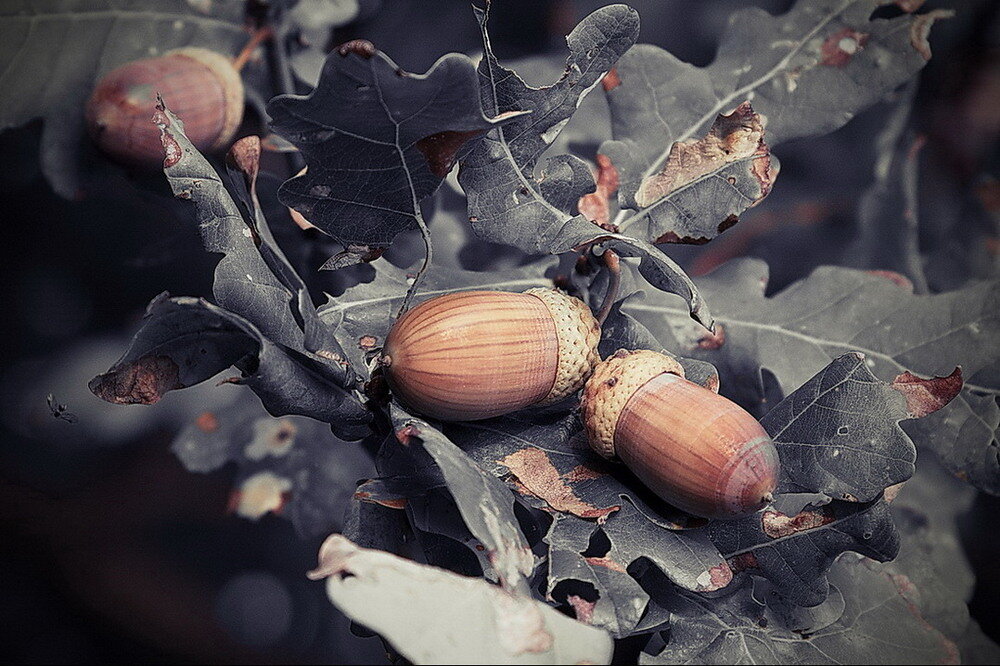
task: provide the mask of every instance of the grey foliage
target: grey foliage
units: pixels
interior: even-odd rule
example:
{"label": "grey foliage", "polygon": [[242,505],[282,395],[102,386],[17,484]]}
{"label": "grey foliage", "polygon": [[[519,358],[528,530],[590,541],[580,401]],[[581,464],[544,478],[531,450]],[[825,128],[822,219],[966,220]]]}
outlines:
{"label": "grey foliage", "polygon": [[255,195],[256,158],[252,158],[251,173],[245,174],[230,166],[230,172],[243,209],[237,205],[213,167],[194,147],[184,133],[184,123],[165,108],[160,128],[166,143],[175,142],[180,151],[180,160],[163,168],[176,198],[193,201],[204,248],[208,251],[223,254],[214,274],[213,293],[219,305],[251,321],[267,337],[277,343],[309,356],[316,364],[326,366],[327,372],[346,388],[354,384],[354,375],[330,329],[320,322],[305,285],[275,242]]}
{"label": "grey foliage", "polygon": [[879,381],[868,368],[861,354],[848,354],[837,359],[766,414],[761,422],[777,446],[781,462],[782,476],[778,492],[820,492],[837,499],[865,502],[878,498],[884,489],[907,480],[913,475],[916,452],[913,443],[897,424],[908,417],[904,397],[890,385]]}
{"label": "grey foliage", "polygon": [[[159,122],[165,145],[174,153],[165,163],[165,171],[176,196],[193,201],[206,250],[224,254],[215,272],[214,292],[222,307],[194,299],[157,300],[151,305],[146,326],[137,336],[131,348],[110,372],[92,381],[92,390],[104,399],[117,402],[155,402],[164,391],[191,385],[230,365],[238,364],[244,375],[240,381],[252,387],[273,415],[302,414],[329,422],[340,436],[354,440],[364,436],[371,416],[351,390],[356,377],[331,331],[319,318],[304,285],[274,242],[254,195],[255,157],[246,165],[247,177],[238,181],[246,219],[211,166],[184,135],[183,123],[161,105]],[[182,356],[185,339],[206,337],[201,328],[226,330],[225,343],[219,343],[217,353],[193,361]],[[156,379],[153,395],[146,397],[142,380]],[[202,368],[190,381],[179,374],[192,373],[192,367]],[[170,343],[169,354],[162,346]]]}
{"label": "grey foliage", "polygon": [[836,558],[845,551],[852,550],[879,561],[886,561],[895,557],[899,548],[899,537],[886,504],[878,500],[867,504],[850,503],[836,501],[815,509],[808,509],[790,518],[767,510],[733,521],[711,524],[708,529],[716,546],[737,570],[745,570],[768,579],[783,597],[799,606],[815,606],[827,598],[829,590],[827,573]]}
{"label": "grey foliage", "polygon": [[234,55],[247,38],[243,28],[243,6],[235,2],[193,3],[182,0],[139,0],[123,3],[112,0],[58,0],[24,1],[5,2],[0,9],[0,62],[6,63],[0,82],[5,92],[0,98],[0,129],[18,126],[38,117],[45,119],[40,154],[43,171],[56,192],[67,198],[75,197],[95,167],[94,150],[85,134],[84,105],[97,81],[108,72],[132,60],[154,56],[178,47],[199,46]]}
{"label": "grey foliage", "polygon": [[274,416],[294,414],[308,416],[329,423],[340,437],[357,440],[367,434],[371,415],[354,395],[340,386],[338,377],[329,372],[326,365],[316,363],[307,356],[271,341],[252,324],[241,317],[201,299],[189,298],[168,298],[161,296],[151,303],[142,327],[125,353],[108,372],[91,380],[91,391],[107,401],[126,404],[152,404],[167,391],[186,387],[205,380],[235,364],[243,375],[230,381],[249,386],[260,398],[266,409]]}
{"label": "grey foliage", "polygon": [[[954,660],[955,645],[912,609],[906,592],[892,576],[864,558],[848,555],[841,559],[831,571],[831,581],[839,592],[826,601],[837,613],[837,619],[814,631],[805,635],[785,627],[773,610],[756,599],[749,587],[719,600],[700,598],[689,593],[666,594],[663,602],[672,614],[669,643],[655,655],[641,655],[640,664],[696,663],[782,663],[795,664],[818,663],[937,663]],[[822,614],[825,610],[817,609],[813,613]]]}
{"label": "grey foliage", "polygon": [[299,147],[309,171],[286,182],[278,192],[283,203],[299,211],[313,224],[346,246],[386,247],[404,230],[416,228],[420,201],[437,189],[458,158],[501,120],[487,117],[479,101],[475,67],[467,56],[452,53],[443,57],[423,76],[403,72],[390,59],[367,42],[354,41],[329,54],[316,87],[308,96],[281,95],[267,104],[273,130]]}
{"label": "grey foliage", "polygon": [[[645,595],[627,571],[640,562],[647,562],[661,570],[665,577],[682,588],[701,591],[718,589],[729,583],[732,573],[705,531],[684,529],[692,521],[650,494],[622,465],[608,465],[586,446],[577,417],[555,415],[535,421],[513,417],[450,426],[446,432],[484,469],[504,480],[531,504],[555,513],[556,517],[545,538],[549,557],[546,588],[551,596],[564,580],[591,585],[595,598],[582,600],[597,602],[590,621],[621,637],[634,632],[645,608]],[[609,550],[586,557],[593,536],[609,543]]]}
{"label": "grey foliage", "polygon": [[534,570],[533,557],[518,526],[513,507],[513,499],[508,489],[494,477],[486,473],[465,453],[439,431],[426,422],[410,415],[393,403],[390,408],[394,428],[404,447],[418,441],[440,469],[441,473],[468,529],[485,545],[499,579],[507,589],[523,592],[527,589],[524,577]]}
{"label": "grey foliage", "polygon": [[727,163],[649,205],[637,205],[636,194],[643,182],[665,166],[673,144],[701,138],[715,119],[749,100],[755,112],[766,118],[764,139],[772,147],[788,139],[831,132],[913,76],[929,59],[920,31],[940,15],[903,15],[889,19],[869,19],[874,5],[891,3],[859,0],[798,0],[787,13],[776,17],[759,8],[749,8],[733,13],[713,64],[702,68],[684,62],[656,46],[640,45],[629,51],[615,67],[619,83],[608,92],[614,140],[601,146],[601,152],[611,157],[621,176],[620,203],[627,210],[616,219],[623,231],[651,240],[672,233],[679,237],[714,237],[719,224],[757,201],[763,192],[748,176],[753,158]]}
{"label": "grey foliage", "polygon": [[[798,387],[835,357],[853,349],[862,352],[873,373],[886,382],[906,370],[925,376],[947,376],[959,365],[966,381],[960,395],[938,412],[905,424],[905,430],[917,444],[936,453],[948,468],[983,490],[1000,493],[1000,465],[996,453],[1000,414],[995,342],[1000,334],[998,291],[996,282],[975,282],[962,289],[934,295],[916,295],[885,277],[849,269],[825,266],[776,294],[765,298],[768,273],[766,263],[751,259],[734,260],[698,282],[712,304],[725,335],[725,342],[716,349],[703,349],[697,344],[703,333],[689,325],[684,304],[652,292],[627,303],[623,308],[647,326],[672,351],[711,362],[720,371],[723,392],[750,373],[768,370],[786,394]],[[765,391],[758,374],[757,398]]]}
{"label": "grey foliage", "polygon": [[468,197],[469,219],[476,234],[487,240],[514,246],[526,252],[558,254],[575,248],[598,243],[624,256],[641,257],[641,274],[655,287],[681,295],[688,302],[693,319],[711,327],[711,315],[687,275],[675,262],[646,241],[606,231],[580,215],[574,215],[575,204],[581,196],[595,190],[594,180],[587,165],[574,156],[561,155],[549,159],[538,176],[534,174],[538,158],[554,140],[582,98],[636,39],[639,20],[633,9],[615,4],[592,13],[566,38],[570,51],[564,76],[548,87],[532,88],[511,71],[500,65],[492,52],[486,28],[487,13],[477,11],[483,32],[485,53],[479,72],[484,107],[495,114],[532,111],[489,133],[462,161],[458,179]]}
{"label": "grey foliage", "polygon": [[887,505],[881,498],[885,489],[912,477],[916,452],[912,443],[897,425],[907,414],[902,396],[892,386],[876,380],[859,353],[841,356],[772,409],[761,422],[774,441],[781,459],[782,476],[776,493],[816,493],[836,498],[826,503],[816,502],[790,516],[773,508],[728,523],[714,522],[707,527],[715,544],[735,568],[766,577],[781,596],[798,606],[815,606],[827,598],[828,586],[826,574],[836,557],[850,549],[882,562],[895,558],[900,540]]}

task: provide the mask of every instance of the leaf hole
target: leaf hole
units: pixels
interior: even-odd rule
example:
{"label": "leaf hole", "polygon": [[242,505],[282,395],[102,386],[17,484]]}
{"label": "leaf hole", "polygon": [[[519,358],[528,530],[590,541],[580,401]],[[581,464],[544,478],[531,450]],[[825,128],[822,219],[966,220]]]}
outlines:
{"label": "leaf hole", "polygon": [[592,534],[587,549],[581,554],[585,557],[591,557],[600,558],[604,557],[610,552],[612,545],[610,540],[602,529],[598,529]]}

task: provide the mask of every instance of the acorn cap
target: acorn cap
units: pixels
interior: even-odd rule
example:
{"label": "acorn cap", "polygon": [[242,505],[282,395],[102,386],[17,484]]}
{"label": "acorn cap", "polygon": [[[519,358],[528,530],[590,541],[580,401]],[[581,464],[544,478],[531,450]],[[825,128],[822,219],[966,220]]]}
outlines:
{"label": "acorn cap", "polygon": [[219,81],[223,88],[225,101],[224,109],[225,113],[223,124],[218,136],[209,148],[210,151],[217,151],[229,146],[242,120],[244,108],[244,88],[240,74],[234,67],[231,59],[219,53],[200,47],[183,47],[166,52],[163,56],[180,56],[189,58],[209,68]]}
{"label": "acorn cap", "polygon": [[554,403],[578,391],[591,374],[593,368],[600,360],[598,349],[601,333],[600,325],[586,305],[581,300],[567,295],[556,289],[542,288],[534,288],[523,292],[539,298],[548,309],[552,317],[558,339],[558,360],[555,379],[549,394],[537,404],[542,405]]}
{"label": "acorn cap", "polygon": [[648,350],[637,350],[633,351],[622,349],[597,365],[585,387],[581,399],[581,410],[591,448],[605,458],[615,457],[615,430],[621,414],[626,404],[637,390],[655,377],[664,373],[671,373],[683,378],[684,371],[681,365],[673,358],[664,354]]}

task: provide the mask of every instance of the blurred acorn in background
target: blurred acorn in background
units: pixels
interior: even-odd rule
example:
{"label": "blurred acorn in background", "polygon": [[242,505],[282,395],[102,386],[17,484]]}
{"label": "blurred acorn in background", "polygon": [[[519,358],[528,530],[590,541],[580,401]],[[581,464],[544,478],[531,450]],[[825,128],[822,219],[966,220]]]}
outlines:
{"label": "blurred acorn in background", "polygon": [[200,151],[212,152],[223,149],[232,141],[243,117],[244,103],[244,87],[238,70],[228,57],[204,48],[188,47],[170,51],[159,57],[132,61],[110,72],[99,81],[87,103],[85,112],[88,131],[101,150],[122,163],[158,168],[164,159],[159,128],[152,122],[158,95],[184,123],[186,134]]}

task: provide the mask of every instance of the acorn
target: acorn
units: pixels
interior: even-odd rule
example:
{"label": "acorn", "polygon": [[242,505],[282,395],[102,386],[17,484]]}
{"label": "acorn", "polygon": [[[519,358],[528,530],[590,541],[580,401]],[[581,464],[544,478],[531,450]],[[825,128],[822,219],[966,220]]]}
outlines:
{"label": "acorn", "polygon": [[467,421],[491,418],[530,406],[554,403],[579,390],[599,359],[597,348],[600,338],[600,325],[584,303],[555,289],[535,288],[522,293],[491,291],[467,291],[440,296],[423,302],[400,317],[387,336],[381,359],[390,388],[401,401],[426,416],[449,421]]}
{"label": "acorn", "polygon": [[591,448],[607,459],[618,458],[656,495],[689,514],[716,519],[733,519],[758,510],[771,501],[778,481],[779,459],[774,443],[756,419],[734,402],[684,378],[683,367],[672,357],[648,350],[620,350],[596,367],[582,394],[581,409]]}
{"label": "acorn", "polygon": [[243,116],[244,89],[240,75],[228,57],[204,48],[188,47],[170,51],[161,56],[130,62],[110,72],[99,81],[87,103],[85,113],[89,133],[102,151],[123,163],[159,168],[164,157],[159,128],[152,121],[159,93],[167,106],[185,123],[185,133],[199,151],[212,152],[228,147],[235,135]]}

